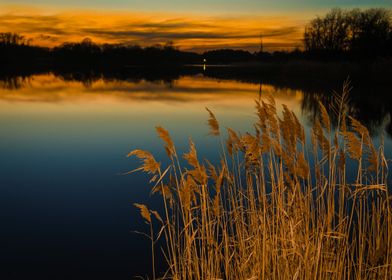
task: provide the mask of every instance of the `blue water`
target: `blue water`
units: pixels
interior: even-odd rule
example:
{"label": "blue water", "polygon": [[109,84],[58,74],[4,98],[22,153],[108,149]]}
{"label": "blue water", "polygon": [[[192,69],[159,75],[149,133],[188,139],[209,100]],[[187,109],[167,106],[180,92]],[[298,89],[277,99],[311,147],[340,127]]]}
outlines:
{"label": "blue water", "polygon": [[[138,160],[126,158],[126,154],[133,149],[139,148],[151,151],[161,161],[165,161],[164,149],[156,135],[154,127],[160,125],[168,129],[177,145],[179,151],[186,152],[189,136],[196,143],[200,157],[218,159],[219,141],[208,135],[206,106],[212,109],[220,121],[222,128],[229,126],[241,132],[252,131],[252,123],[255,119],[254,100],[259,97],[260,85],[226,80],[219,80],[198,76],[181,78],[170,85],[160,82],[95,81],[89,88],[75,81],[65,81],[52,75],[36,75],[19,89],[0,88],[0,125],[1,129],[0,146],[0,279],[130,279],[138,275],[145,276],[150,273],[150,261],[149,240],[133,231],[143,231],[147,229],[132,204],[136,202],[157,206],[159,197],[151,196],[147,176],[137,173],[125,176],[120,174],[138,167]],[[309,125],[308,113],[301,109],[302,91],[263,85],[263,92],[273,93],[278,103],[284,103],[294,110],[303,122]],[[391,140],[387,135],[385,141],[387,156],[391,154]],[[163,264],[158,264],[158,268],[162,270]]]}

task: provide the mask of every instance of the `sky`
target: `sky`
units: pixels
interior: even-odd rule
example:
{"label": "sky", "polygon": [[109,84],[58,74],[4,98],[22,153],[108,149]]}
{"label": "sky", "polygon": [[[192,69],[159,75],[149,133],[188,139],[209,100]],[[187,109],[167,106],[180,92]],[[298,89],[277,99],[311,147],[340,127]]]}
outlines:
{"label": "sky", "polygon": [[350,8],[357,8],[380,7],[392,8],[392,0],[236,0],[128,0],[0,0],[0,32],[17,32],[29,38],[32,44],[52,47],[70,41],[75,42],[87,37],[98,43],[118,43],[146,45],[162,44],[169,41],[179,48],[184,50],[201,51],[218,48],[236,48],[256,51],[260,48],[261,36],[265,50],[286,50],[302,47],[302,36],[305,24],[315,16],[324,14],[333,7]]}

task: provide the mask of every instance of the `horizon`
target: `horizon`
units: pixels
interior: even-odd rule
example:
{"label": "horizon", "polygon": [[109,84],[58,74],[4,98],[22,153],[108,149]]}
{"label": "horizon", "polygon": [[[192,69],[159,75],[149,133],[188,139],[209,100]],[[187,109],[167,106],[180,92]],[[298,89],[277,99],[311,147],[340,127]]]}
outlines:
{"label": "horizon", "polygon": [[0,217],[2,228],[0,232],[0,280],[128,280],[133,279],[176,280],[323,279],[386,279],[392,272],[392,173],[392,94],[392,0],[18,0],[0,0],[0,121],[2,129],[0,140]]}
{"label": "horizon", "polygon": [[291,0],[285,0],[278,3],[267,3],[268,1],[257,1],[249,0],[244,4],[231,1],[223,3],[219,0],[215,0],[208,4],[203,1],[196,3],[185,1],[168,1],[161,5],[156,1],[129,1],[119,0],[109,1],[103,0],[94,2],[87,0],[76,1],[72,0],[64,4],[57,1],[33,1],[24,0],[10,1],[6,0],[1,4],[0,21],[0,32],[11,32],[20,34],[31,40],[31,44],[46,47],[53,47],[66,42],[79,42],[88,37],[98,44],[116,44],[139,45],[143,47],[171,42],[181,50],[199,52],[223,48],[241,49],[253,52],[259,50],[262,35],[264,50],[269,52],[282,50],[287,51],[303,47],[302,40],[305,24],[318,15],[323,15],[333,7],[346,8],[363,8],[376,7],[391,8],[392,4],[387,1],[362,1],[358,4],[354,4],[351,0],[339,5],[335,1],[331,4],[324,0],[314,1],[303,0],[295,3]]}

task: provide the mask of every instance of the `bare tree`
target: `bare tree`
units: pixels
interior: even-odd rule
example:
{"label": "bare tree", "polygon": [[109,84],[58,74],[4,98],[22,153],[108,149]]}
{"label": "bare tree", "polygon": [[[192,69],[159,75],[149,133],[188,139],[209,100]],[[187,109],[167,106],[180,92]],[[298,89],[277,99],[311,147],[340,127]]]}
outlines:
{"label": "bare tree", "polygon": [[392,38],[392,16],[391,11],[384,9],[369,9],[362,12],[355,10],[350,13],[351,22],[350,26],[352,31],[351,34],[351,50],[359,52],[376,52],[380,54],[384,54],[388,51]]}
{"label": "bare tree", "polygon": [[392,51],[390,50],[392,39],[392,16],[390,10],[380,8],[363,10],[356,9],[352,10],[343,10],[335,8],[333,9],[323,17],[317,17],[310,22],[305,28],[304,38],[305,48],[308,51],[332,51],[336,52],[353,51],[361,53],[366,52],[370,52],[380,54],[384,54]]}
{"label": "bare tree", "polygon": [[349,46],[349,25],[348,25],[346,13],[340,9],[332,9],[324,18],[318,17],[314,19],[306,26],[305,31],[305,48],[308,50],[319,50],[340,51],[347,50]]}
{"label": "bare tree", "polygon": [[0,44],[9,45],[26,45],[28,44],[28,40],[23,36],[16,33],[7,32],[5,33],[0,33]]}

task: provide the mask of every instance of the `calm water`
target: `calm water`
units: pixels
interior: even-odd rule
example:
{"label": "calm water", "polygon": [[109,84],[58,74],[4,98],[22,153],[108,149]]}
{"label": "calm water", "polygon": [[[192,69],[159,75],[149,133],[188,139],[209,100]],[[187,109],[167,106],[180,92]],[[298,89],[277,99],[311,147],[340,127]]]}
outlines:
{"label": "calm water", "polygon": [[[149,271],[149,241],[134,232],[146,229],[132,203],[139,202],[156,205],[158,197],[151,196],[147,177],[142,174],[123,176],[119,174],[137,167],[138,161],[124,157],[131,149],[140,148],[152,151],[159,159],[164,160],[164,150],[156,136],[154,126],[161,125],[169,130],[180,151],[186,151],[189,136],[196,144],[200,157],[217,158],[218,141],[208,135],[206,106],[214,111],[222,127],[231,127],[241,132],[252,131],[252,124],[255,120],[254,101],[261,94],[272,93],[278,102],[288,105],[309,129],[317,100],[327,101],[332,89],[316,92],[269,85],[216,79],[200,76],[187,76],[167,82],[127,81],[97,79],[83,83],[72,79],[46,74],[0,82],[0,125],[1,129],[0,146],[0,249],[0,279],[100,279],[130,279],[136,275],[145,276]],[[387,157],[392,159],[392,142],[388,131],[392,131],[390,121],[390,106],[371,95],[363,98],[353,98],[351,111],[368,124],[377,144],[384,133]]]}

